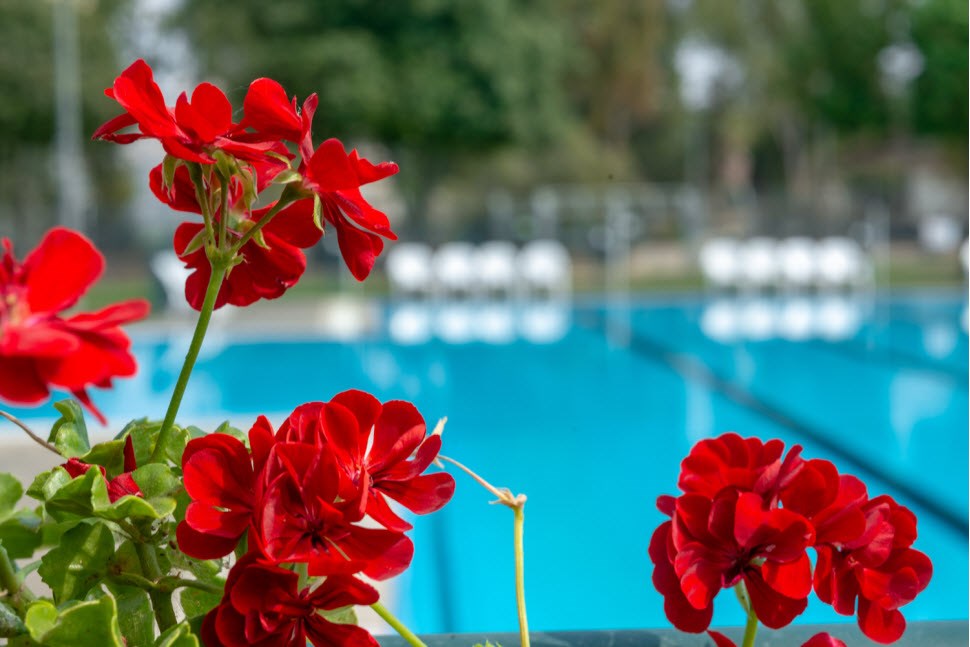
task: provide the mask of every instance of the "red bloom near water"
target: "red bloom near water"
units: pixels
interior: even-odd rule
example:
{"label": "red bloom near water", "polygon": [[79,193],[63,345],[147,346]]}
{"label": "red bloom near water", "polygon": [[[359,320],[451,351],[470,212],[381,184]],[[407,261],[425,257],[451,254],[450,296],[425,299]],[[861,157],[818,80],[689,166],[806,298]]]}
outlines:
{"label": "red bloom near water", "polygon": [[[832,636],[826,632],[822,632],[814,635],[807,641],[800,647],[847,647],[843,641]],[[708,631],[708,635],[713,639],[716,647],[737,647],[736,643],[722,633],[714,631]]]}
{"label": "red bloom near water", "polygon": [[130,351],[130,340],[119,326],[145,317],[149,309],[147,301],[140,299],[122,302],[95,312],[62,317],[61,312],[73,306],[103,272],[104,259],[89,240],[76,232],[60,227],[51,230],[21,264],[15,259],[11,242],[3,238],[3,255],[0,261],[0,398],[10,402],[29,404],[41,402],[48,397],[51,387],[69,390],[105,425],[107,420],[93,405],[87,392],[88,387],[109,388],[113,378],[132,376],[136,370],[135,360]]}
{"label": "red bloom near water", "polygon": [[299,575],[295,572],[260,562],[257,554],[249,553],[238,561],[229,572],[222,602],[207,614],[202,625],[202,639],[207,647],[236,647],[243,644],[264,647],[305,647],[308,641],[316,647],[343,645],[350,647],[375,647],[378,643],[366,630],[356,625],[332,623],[319,613],[353,605],[369,605],[378,601],[379,596],[374,588],[349,575],[331,575],[315,588],[299,588]]}
{"label": "red bloom near water", "polygon": [[323,217],[335,227],[340,250],[346,264],[355,278],[362,281],[368,276],[378,256],[384,248],[381,237],[396,240],[396,235],[392,232],[386,215],[369,204],[360,193],[361,186],[390,176],[398,172],[398,165],[392,162],[385,162],[375,165],[364,158],[360,158],[355,150],[348,154],[338,139],[328,139],[322,143],[305,163],[303,170],[305,187],[320,197]]}
{"label": "red bloom near water", "polygon": [[[856,477],[840,474],[829,461],[801,459],[801,447],[795,446],[783,459],[784,444],[729,434],[697,443],[683,463],[679,482],[684,495],[658,497],[658,509],[671,518],[656,529],[648,551],[654,564],[653,583],[665,599],[665,612],[672,623],[681,630],[700,633],[710,625],[715,594],[742,581],[757,618],[768,627],[779,628],[789,623],[804,610],[811,590],[842,615],[856,614],[863,633],[877,642],[890,643],[901,637],[906,624],[898,608],[912,601],[928,584],[932,574],[930,559],[911,547],[916,538],[916,517],[886,495],[869,500],[865,485]],[[818,647],[843,644],[825,633],[813,637],[805,646]],[[726,647],[734,643],[715,631],[710,633],[719,647]],[[818,554],[813,575],[807,549],[812,546]]]}
{"label": "red bloom near water", "polygon": [[[148,64],[140,59],[133,63],[116,78],[111,88],[105,89],[105,94],[119,103],[125,112],[100,126],[92,137],[125,144],[144,138],[157,139],[168,154],[186,161],[207,164],[215,163],[213,155],[216,150],[221,150],[240,159],[255,160],[265,158],[268,151],[279,150],[275,141],[244,141],[233,137],[239,126],[232,121],[232,106],[223,92],[212,84],[204,83],[197,86],[190,97],[184,91],[178,98],[174,108],[168,106]],[[119,133],[130,126],[137,126],[138,132]]]}
{"label": "red bloom near water", "polygon": [[343,493],[344,498],[360,501],[360,510],[390,530],[405,531],[413,527],[391,509],[386,499],[393,499],[415,514],[427,514],[440,509],[452,498],[455,485],[454,478],[446,472],[423,474],[437,455],[441,445],[441,436],[428,436],[424,419],[412,404],[402,401],[392,401],[382,404],[374,397],[361,391],[349,390],[336,396],[318,411],[318,421],[311,417],[292,418],[280,430],[281,435],[306,438],[312,436],[311,428],[318,429],[333,452],[337,463],[349,479],[352,489]]}

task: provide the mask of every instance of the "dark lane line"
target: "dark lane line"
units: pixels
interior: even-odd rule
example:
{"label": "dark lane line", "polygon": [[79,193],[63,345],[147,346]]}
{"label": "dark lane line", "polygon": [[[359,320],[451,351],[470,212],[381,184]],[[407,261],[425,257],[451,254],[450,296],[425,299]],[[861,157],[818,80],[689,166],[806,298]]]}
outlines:
{"label": "dark lane line", "polygon": [[954,366],[942,361],[930,359],[887,345],[880,345],[876,348],[870,350],[857,340],[837,343],[828,343],[815,340],[803,342],[814,350],[818,350],[847,357],[859,363],[878,363],[888,365],[897,368],[915,369],[943,377],[965,387],[970,383],[967,370]]}
{"label": "dark lane line", "polygon": [[[968,540],[967,529],[970,521],[966,515],[952,510],[909,484],[897,482],[892,476],[884,472],[878,462],[856,455],[829,438],[824,430],[800,420],[781,409],[759,398],[746,389],[719,374],[698,360],[678,353],[672,349],[634,330],[628,332],[628,349],[647,360],[665,365],[686,379],[712,389],[725,397],[823,448],[855,471],[878,479],[891,486],[911,502],[937,518],[956,534]],[[580,323],[605,336],[609,333],[606,317],[600,314],[593,318],[582,317]]]}

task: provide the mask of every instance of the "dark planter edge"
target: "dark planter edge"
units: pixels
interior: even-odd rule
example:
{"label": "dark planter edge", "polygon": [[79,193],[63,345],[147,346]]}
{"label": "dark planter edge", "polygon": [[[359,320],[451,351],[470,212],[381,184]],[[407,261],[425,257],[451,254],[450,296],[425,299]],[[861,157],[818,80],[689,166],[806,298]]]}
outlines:
{"label": "dark planter edge", "polygon": [[[532,647],[710,647],[713,643],[706,634],[688,634],[669,629],[651,630],[625,630],[531,632],[530,637]],[[793,625],[780,630],[760,629],[757,642],[758,647],[796,647],[818,632],[827,632],[844,641],[848,647],[879,645],[864,636],[855,623],[819,625]],[[970,625],[967,620],[923,621],[910,623],[902,638],[894,644],[903,647],[960,647],[970,645]],[[469,647],[489,641],[494,645],[505,647],[521,647],[518,633],[496,633],[437,634],[420,636],[428,647]],[[382,647],[407,647],[407,643],[398,636],[376,636]],[[728,627],[717,629],[740,644],[743,627]]]}

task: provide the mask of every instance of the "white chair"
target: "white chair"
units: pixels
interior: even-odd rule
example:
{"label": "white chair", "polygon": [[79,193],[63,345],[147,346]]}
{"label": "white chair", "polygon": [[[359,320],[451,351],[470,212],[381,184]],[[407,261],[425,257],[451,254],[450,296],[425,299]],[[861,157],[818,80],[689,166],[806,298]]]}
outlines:
{"label": "white chair", "polygon": [[756,289],[768,287],[777,284],[779,276],[779,267],[776,246],[776,242],[772,239],[764,237],[754,237],[744,242],[740,249],[739,257],[740,271],[740,277],[744,285]]}
{"label": "white chair", "polygon": [[785,285],[794,289],[803,289],[811,286],[815,280],[818,261],[816,243],[811,239],[803,237],[792,237],[779,242],[777,249],[777,260],[781,277]]}
{"label": "white chair", "polygon": [[191,272],[178,258],[174,252],[168,251],[162,251],[153,255],[149,262],[151,270],[161,285],[165,296],[167,309],[173,312],[186,313],[192,311],[185,297],[185,287],[186,281]]}
{"label": "white chair", "polygon": [[504,241],[490,241],[479,246],[475,256],[475,262],[477,266],[477,279],[480,287],[488,296],[511,297],[519,286],[519,276],[516,262],[517,250],[514,244]]}
{"label": "white chair", "polygon": [[857,242],[849,238],[843,237],[828,237],[819,242],[818,255],[817,277],[820,288],[834,288],[855,286],[862,282],[866,277],[868,265],[861,248]]}
{"label": "white chair", "polygon": [[705,281],[719,287],[726,288],[736,287],[739,277],[739,246],[735,240],[728,238],[713,238],[702,244],[699,254],[699,265]]}
{"label": "white chair", "polygon": [[469,298],[476,295],[478,286],[475,258],[475,248],[471,244],[460,242],[453,242],[442,245],[433,255],[431,265],[433,280],[438,295],[446,299],[458,298],[460,299]]}
{"label": "white chair", "polygon": [[562,244],[553,240],[537,240],[526,244],[519,253],[517,259],[518,272],[526,287],[534,293],[562,297],[571,293],[572,281],[572,263],[568,252]]}
{"label": "white chair", "polygon": [[431,269],[432,257],[431,249],[427,245],[420,243],[397,243],[390,248],[386,255],[386,269],[389,285],[393,293],[399,293],[413,296],[428,295],[433,282]]}

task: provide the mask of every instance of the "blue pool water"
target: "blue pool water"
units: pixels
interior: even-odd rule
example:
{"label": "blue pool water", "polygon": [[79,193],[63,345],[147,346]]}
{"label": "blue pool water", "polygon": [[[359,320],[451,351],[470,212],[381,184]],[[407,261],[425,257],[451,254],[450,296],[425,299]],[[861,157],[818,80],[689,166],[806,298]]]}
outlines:
{"label": "blue pool water", "polygon": [[[929,554],[936,566],[932,583],[917,601],[902,610],[909,620],[967,618],[968,348],[962,294],[886,297],[858,305],[855,323],[829,335],[800,331],[793,342],[762,326],[710,332],[711,303],[700,297],[676,297],[618,303],[582,302],[565,312],[568,328],[537,343],[514,335],[499,343],[442,341],[440,334],[398,344],[384,330],[344,343],[308,336],[295,340],[251,339],[216,330],[198,364],[180,415],[182,423],[213,424],[226,417],[242,427],[264,412],[277,422],[299,402],[324,399],[347,388],[361,388],[382,398],[413,400],[432,426],[439,417],[448,416],[443,452],[475,468],[495,484],[526,493],[526,579],[530,624],[535,629],[668,627],[661,598],[652,588],[646,548],[653,529],[664,519],[653,505],[658,494],[675,493],[679,463],[696,440],[728,431],[804,445],[806,457],[826,458],[867,482],[872,496],[887,492],[919,515],[918,548]],[[439,513],[415,521],[416,558],[401,582],[397,606],[403,619],[419,632],[515,630],[511,512],[488,504],[491,495],[458,474],[455,500]],[[177,334],[135,333],[135,346],[142,374],[95,398],[114,424],[147,413],[162,416],[187,343],[184,332]],[[725,593],[716,603],[715,624],[743,624],[734,597]],[[822,604],[811,605],[805,622],[832,622],[844,620]],[[50,409],[16,411],[24,417],[51,416]]]}

